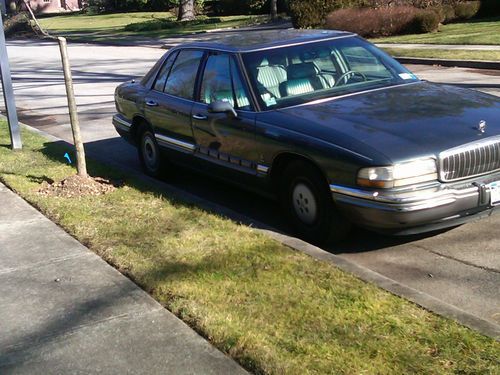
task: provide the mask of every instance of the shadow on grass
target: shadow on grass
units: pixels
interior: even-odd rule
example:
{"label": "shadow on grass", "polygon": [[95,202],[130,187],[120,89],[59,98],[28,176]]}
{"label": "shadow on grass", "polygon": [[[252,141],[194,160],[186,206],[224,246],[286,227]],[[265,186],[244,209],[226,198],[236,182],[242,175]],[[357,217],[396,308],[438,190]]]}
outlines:
{"label": "shadow on grass", "polygon": [[[90,143],[86,145],[89,173],[95,177],[100,177],[111,180],[122,180],[131,187],[145,193],[153,193],[166,198],[178,205],[189,207],[196,206],[206,211],[214,213],[242,224],[257,228],[272,230],[288,235],[294,235],[279,210],[279,205],[275,202],[222,181],[212,179],[208,176],[203,175],[203,183],[200,187],[200,174],[180,167],[175,167],[175,172],[166,180],[158,180],[147,176],[135,168],[126,168],[122,165],[109,160],[103,150],[112,150],[116,153],[124,153],[122,148],[124,141],[119,138],[114,138]],[[360,228],[356,228],[347,240],[333,247],[326,247],[325,250],[334,253],[350,253],[376,251],[384,248],[402,245],[437,235],[442,231],[410,236],[401,236],[397,237],[379,234]],[[68,152],[75,161],[73,145],[63,141],[45,143],[42,153],[51,160],[61,163],[65,163],[64,154]],[[35,178],[44,178],[41,176],[31,176]]]}

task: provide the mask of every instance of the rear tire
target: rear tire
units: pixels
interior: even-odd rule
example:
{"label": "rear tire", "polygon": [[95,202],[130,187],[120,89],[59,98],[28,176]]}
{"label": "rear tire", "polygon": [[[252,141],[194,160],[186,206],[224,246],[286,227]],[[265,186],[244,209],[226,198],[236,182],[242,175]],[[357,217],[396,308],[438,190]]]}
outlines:
{"label": "rear tire", "polygon": [[153,177],[160,177],[162,173],[163,162],[161,152],[153,132],[147,128],[146,128],[141,131],[139,138],[138,150],[140,162],[143,169],[146,174]]}
{"label": "rear tire", "polygon": [[300,237],[312,243],[324,245],[336,243],[346,238],[349,233],[351,226],[350,222],[339,213],[335,206],[327,183],[322,175],[315,167],[308,163],[300,161],[295,161],[288,165],[282,175],[280,187],[280,197],[281,203],[293,227]]}

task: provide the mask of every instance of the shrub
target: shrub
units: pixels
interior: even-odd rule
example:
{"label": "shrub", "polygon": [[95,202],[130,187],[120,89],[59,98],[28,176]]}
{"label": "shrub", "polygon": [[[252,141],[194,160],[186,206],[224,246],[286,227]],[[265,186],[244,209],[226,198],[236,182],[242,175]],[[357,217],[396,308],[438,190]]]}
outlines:
{"label": "shrub", "polygon": [[9,18],[5,19],[3,23],[5,35],[8,37],[16,34],[23,33],[33,33],[28,15],[24,11]]}
{"label": "shrub", "polygon": [[454,8],[456,19],[461,20],[469,19],[477,15],[478,12],[480,8],[480,1],[467,1],[469,2],[460,3],[456,4]]}
{"label": "shrub", "polygon": [[447,4],[446,4],[441,7],[443,14],[444,18],[442,21],[442,23],[447,23],[451,22],[456,19],[455,9],[454,6]]}
{"label": "shrub", "polygon": [[415,33],[413,34],[434,32],[438,30],[440,22],[440,16],[435,11],[429,10],[421,10],[415,14],[414,19],[410,23],[404,30],[404,33]]}
{"label": "shrub", "polygon": [[179,21],[167,19],[158,19],[126,25],[124,28],[125,31],[139,32],[146,31],[154,31],[158,30],[167,29],[180,28],[189,26],[198,25],[218,23],[222,22],[222,19],[218,18],[204,18],[202,17],[195,20],[189,21]]}
{"label": "shrub", "polygon": [[429,10],[424,10],[409,6],[398,6],[394,7],[387,7],[375,9],[368,8],[356,9],[341,9],[333,12],[327,17],[326,28],[336,29],[354,32],[365,37],[388,36],[409,33],[419,33],[423,32],[436,31],[439,25],[439,17],[436,12]]}

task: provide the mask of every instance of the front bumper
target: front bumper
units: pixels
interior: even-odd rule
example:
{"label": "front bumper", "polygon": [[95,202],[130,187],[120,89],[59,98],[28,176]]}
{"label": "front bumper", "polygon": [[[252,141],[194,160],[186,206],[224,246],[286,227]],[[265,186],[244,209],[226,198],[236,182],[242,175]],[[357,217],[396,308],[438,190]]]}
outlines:
{"label": "front bumper", "polygon": [[414,234],[457,225],[500,211],[500,206],[492,207],[488,183],[500,180],[500,173],[478,179],[449,184],[436,183],[431,185],[414,187],[410,189],[381,191],[357,189],[336,185],[330,185],[334,201],[343,214],[353,222],[359,225],[383,232],[398,234]]}

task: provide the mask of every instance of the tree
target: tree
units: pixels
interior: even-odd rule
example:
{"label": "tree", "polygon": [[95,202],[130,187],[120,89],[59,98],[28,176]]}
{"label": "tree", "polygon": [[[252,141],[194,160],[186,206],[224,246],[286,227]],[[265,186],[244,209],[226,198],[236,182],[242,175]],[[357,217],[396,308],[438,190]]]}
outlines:
{"label": "tree", "polygon": [[277,18],[277,0],[270,0],[270,12],[271,20],[276,20]]}
{"label": "tree", "polygon": [[194,1],[196,0],[180,0],[179,3],[179,7],[178,20],[181,21],[187,21],[194,20],[195,18],[195,6]]}

